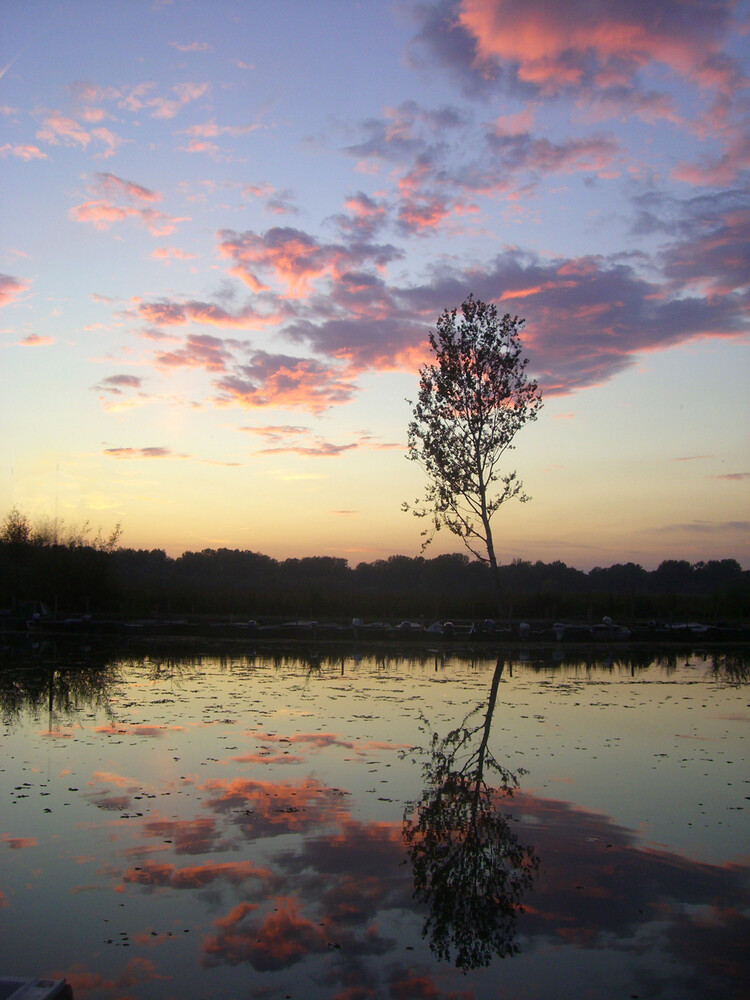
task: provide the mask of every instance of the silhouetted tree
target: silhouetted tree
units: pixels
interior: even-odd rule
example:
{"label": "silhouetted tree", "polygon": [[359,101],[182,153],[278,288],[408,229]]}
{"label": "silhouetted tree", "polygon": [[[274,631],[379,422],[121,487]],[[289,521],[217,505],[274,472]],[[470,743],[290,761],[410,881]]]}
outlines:
{"label": "silhouetted tree", "polygon": [[20,511],[17,507],[13,507],[6,516],[0,529],[0,541],[9,544],[27,544],[31,539],[32,528],[27,516]]}
{"label": "silhouetted tree", "polygon": [[[429,936],[431,949],[442,960],[452,959],[463,972],[486,965],[496,956],[503,958],[517,953],[516,918],[524,895],[532,885],[540,863],[532,847],[522,845],[511,827],[512,819],[501,810],[502,799],[512,795],[522,771],[513,773],[498,762],[489,749],[491,725],[504,663],[498,659],[483,722],[471,729],[467,725],[469,718],[443,738],[434,732],[423,770],[427,785],[419,802],[408,804],[405,814],[403,832],[413,867],[415,897],[428,905],[428,915],[423,928],[423,936]],[[494,787],[487,781],[487,774],[493,774],[498,783]]]}
{"label": "silhouetted tree", "polygon": [[515,435],[527,422],[535,420],[542,403],[538,385],[526,375],[528,359],[523,357],[519,336],[524,320],[506,314],[500,319],[495,306],[469,296],[462,305],[460,319],[456,310],[445,310],[428,338],[436,360],[420,369],[419,393],[408,431],[408,459],[419,462],[429,477],[424,499],[402,507],[420,517],[429,517],[432,525],[421,533],[427,546],[436,532],[445,527],[458,536],[473,555],[491,566],[499,598],[500,588],[491,524],[492,515],[509,499],[529,500],[515,471],[501,474],[500,461],[513,446]]}

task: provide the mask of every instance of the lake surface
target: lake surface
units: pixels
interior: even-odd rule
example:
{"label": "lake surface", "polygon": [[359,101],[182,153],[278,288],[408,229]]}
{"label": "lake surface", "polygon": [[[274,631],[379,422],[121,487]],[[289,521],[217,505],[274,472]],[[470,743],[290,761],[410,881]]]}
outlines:
{"label": "lake surface", "polygon": [[660,998],[740,1000],[750,983],[750,775],[748,745],[750,658],[741,652],[531,649],[501,658],[425,652],[340,654],[248,653],[240,646],[222,656],[157,652],[100,652],[51,646],[3,651],[0,679],[2,757],[0,771],[0,975],[67,977],[77,1000],[286,998],[347,1000]]}

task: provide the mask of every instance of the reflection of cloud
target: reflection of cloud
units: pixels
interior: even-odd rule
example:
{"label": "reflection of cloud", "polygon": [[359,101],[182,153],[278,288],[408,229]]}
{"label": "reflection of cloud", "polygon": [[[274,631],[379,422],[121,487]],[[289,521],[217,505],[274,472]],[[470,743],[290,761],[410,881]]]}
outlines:
{"label": "reflection of cloud", "polygon": [[[94,727],[93,731],[97,733],[114,735],[119,734],[137,735],[149,737],[160,737],[171,731],[184,731],[184,727],[173,725],[160,725],[156,726],[152,725],[138,724],[133,725],[108,723],[108,724]],[[110,449],[106,451],[117,451],[120,449]],[[153,449],[143,449],[150,452]]]}
{"label": "reflection of cloud", "polygon": [[64,978],[71,987],[76,997],[83,996],[90,992],[114,993],[119,997],[133,995],[129,992],[136,986],[157,980],[164,980],[169,978],[158,973],[156,965],[149,959],[141,957],[133,957],[119,974],[110,978],[89,970],[79,962],[63,970],[58,970],[53,973],[53,978]]}
{"label": "reflection of cloud", "polygon": [[146,820],[143,825],[143,836],[169,840],[174,854],[194,854],[211,853],[229,848],[219,843],[220,834],[216,827],[216,821],[212,818],[198,818],[190,820],[172,820],[156,818]]}
{"label": "reflection of cloud", "polygon": [[269,752],[258,752],[232,756],[228,759],[240,763],[247,763],[267,765],[275,765],[298,764],[305,760],[305,756],[295,755],[284,753],[272,754]]}
{"label": "reflection of cloud", "polygon": [[169,863],[145,862],[142,866],[131,868],[124,873],[123,880],[127,883],[153,887],[167,886],[179,890],[201,888],[222,881],[237,885],[252,879],[265,882],[271,879],[271,874],[268,869],[256,866],[251,862],[238,862],[208,863],[181,868]]}
{"label": "reflection of cloud", "polygon": [[301,915],[297,901],[289,898],[274,899],[275,910],[259,923],[243,924],[244,918],[253,910],[247,906],[236,906],[228,916],[217,922],[220,932],[204,942],[204,964],[210,966],[220,964],[236,965],[242,962],[248,962],[259,971],[278,970],[294,965],[310,954],[327,951],[327,936],[320,927]]}
{"label": "reflection of cloud", "polygon": [[744,882],[748,870],[738,865],[719,866],[698,862],[678,854],[638,845],[633,832],[615,825],[607,816],[580,809],[570,803],[537,797],[518,792],[503,807],[521,822],[520,835],[532,839],[542,864],[539,880],[528,900],[528,909],[518,926],[522,934],[543,937],[547,936],[590,947],[606,946],[612,935],[631,936],[647,914],[654,920],[672,919],[672,902],[679,901],[679,911],[694,910],[687,923],[702,920],[702,907],[718,908],[748,905],[750,895]]}
{"label": "reflection of cloud", "polygon": [[311,777],[298,782],[275,782],[236,778],[231,779],[212,779],[200,787],[210,796],[205,806],[217,813],[229,814],[232,823],[238,826],[246,838],[255,839],[265,836],[275,836],[290,832],[302,832],[337,821],[343,810],[342,799],[345,793],[322,784]]}
{"label": "reflection of cloud", "polygon": [[13,850],[23,849],[37,846],[37,839],[34,837],[15,837],[8,834],[2,834],[0,840]]}
{"label": "reflection of cloud", "polygon": [[255,731],[247,734],[262,743],[306,744],[317,749],[323,749],[333,746],[337,746],[363,754],[369,753],[375,750],[389,750],[396,751],[409,748],[407,744],[396,744],[387,742],[370,740],[365,742],[346,740],[334,733],[293,733],[289,735],[284,735]]}
{"label": "reflection of cloud", "polygon": [[92,775],[92,782],[112,784],[127,788],[130,791],[134,791],[139,786],[133,778],[113,772],[105,771],[95,771]]}
{"label": "reflection of cloud", "polygon": [[98,808],[106,811],[121,812],[127,809],[131,804],[132,800],[130,795],[113,795],[105,793],[91,793],[84,796]]}

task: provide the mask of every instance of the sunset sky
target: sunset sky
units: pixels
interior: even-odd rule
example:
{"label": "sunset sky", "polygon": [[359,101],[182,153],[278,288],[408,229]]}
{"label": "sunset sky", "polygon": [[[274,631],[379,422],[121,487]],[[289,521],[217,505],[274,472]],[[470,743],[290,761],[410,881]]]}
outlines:
{"label": "sunset sky", "polygon": [[[664,558],[735,558],[750,567],[750,356],[748,310],[750,287],[750,4],[723,0],[361,0],[64,0],[7,0],[0,8],[0,307],[0,519],[15,504],[35,519],[54,516],[108,532],[121,521],[123,545],[181,551],[223,547],[250,549],[275,557],[336,555],[355,563],[419,552],[421,523],[400,509],[425,486],[419,466],[405,460],[407,424],[430,329],[443,308],[458,306],[470,291],[525,319],[524,344],[546,399],[539,420],[522,431],[511,459],[533,501],[501,509],[494,521],[498,559],[558,559],[583,569],[632,560],[652,569]],[[460,542],[445,532],[425,554],[462,550]]]}

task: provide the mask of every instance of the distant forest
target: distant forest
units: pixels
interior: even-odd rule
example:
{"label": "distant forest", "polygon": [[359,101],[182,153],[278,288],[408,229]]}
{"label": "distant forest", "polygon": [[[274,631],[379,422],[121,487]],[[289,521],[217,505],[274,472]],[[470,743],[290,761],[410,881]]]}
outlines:
{"label": "distant forest", "polygon": [[534,563],[518,559],[500,568],[503,597],[499,608],[488,566],[457,553],[429,558],[397,555],[351,568],[345,559],[320,556],[279,561],[252,551],[208,549],[171,558],[162,550],[138,550],[117,547],[117,536],[89,541],[85,535],[71,536],[63,543],[53,537],[8,539],[0,533],[0,608],[12,610],[21,601],[42,601],[58,615],[92,614],[116,617],[229,616],[236,620],[307,619],[423,620],[468,619],[571,619],[599,621],[605,614],[621,620],[701,620],[708,624],[750,619],[750,573],[732,559],[694,563],[668,559],[651,572],[632,562],[583,572],[559,561]]}

